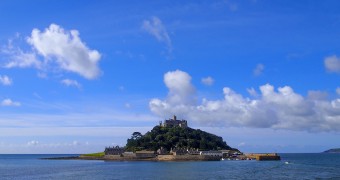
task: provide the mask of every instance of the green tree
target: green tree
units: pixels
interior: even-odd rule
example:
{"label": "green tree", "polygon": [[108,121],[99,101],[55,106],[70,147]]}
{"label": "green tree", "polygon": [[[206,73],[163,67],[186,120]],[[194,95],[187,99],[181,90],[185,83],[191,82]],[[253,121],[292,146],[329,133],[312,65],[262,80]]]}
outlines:
{"label": "green tree", "polygon": [[139,132],[133,132],[133,133],[131,137],[132,139],[137,140],[141,138],[142,136],[143,135]]}
{"label": "green tree", "polygon": [[139,132],[134,132],[131,137],[131,138],[127,140],[126,149],[131,151],[140,150],[156,150],[162,147],[170,150],[171,148],[178,147],[199,149],[206,150],[232,149],[237,151],[237,149],[234,149],[227,145],[227,143],[220,137],[206,132],[201,130],[196,130],[191,128],[187,128],[175,127],[170,128],[158,126],[155,126],[152,130],[148,132],[143,135]]}

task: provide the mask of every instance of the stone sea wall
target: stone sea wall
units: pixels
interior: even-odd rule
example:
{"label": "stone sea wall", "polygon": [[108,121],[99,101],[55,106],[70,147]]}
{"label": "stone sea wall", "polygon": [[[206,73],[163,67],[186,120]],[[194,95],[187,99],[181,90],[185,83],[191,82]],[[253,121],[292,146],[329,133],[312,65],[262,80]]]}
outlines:
{"label": "stone sea wall", "polygon": [[196,155],[180,155],[176,156],[170,155],[158,155],[157,159],[160,161],[217,161],[221,159],[221,157],[215,156]]}
{"label": "stone sea wall", "polygon": [[79,159],[88,160],[103,160],[122,161],[218,161],[222,158],[217,156],[195,155],[176,155],[178,156],[170,155],[159,155],[155,157],[151,158],[141,158],[134,156],[129,156],[111,155],[106,155],[102,157],[93,157],[83,156],[79,156]]}

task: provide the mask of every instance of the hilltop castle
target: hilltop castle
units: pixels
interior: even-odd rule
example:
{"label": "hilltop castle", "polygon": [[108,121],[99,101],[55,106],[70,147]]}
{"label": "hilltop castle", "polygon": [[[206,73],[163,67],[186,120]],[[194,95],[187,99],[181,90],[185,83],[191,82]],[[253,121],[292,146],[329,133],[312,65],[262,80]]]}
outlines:
{"label": "hilltop castle", "polygon": [[173,118],[169,118],[168,120],[164,120],[164,122],[163,124],[160,120],[160,126],[165,127],[179,127],[186,128],[188,127],[187,122],[186,120],[177,120],[177,118],[174,114]]}

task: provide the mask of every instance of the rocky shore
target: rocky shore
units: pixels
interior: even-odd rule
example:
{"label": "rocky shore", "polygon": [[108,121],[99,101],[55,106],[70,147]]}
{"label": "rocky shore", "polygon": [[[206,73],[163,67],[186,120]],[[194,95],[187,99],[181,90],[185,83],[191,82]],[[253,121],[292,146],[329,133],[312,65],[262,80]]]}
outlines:
{"label": "rocky shore", "polygon": [[130,157],[124,157],[117,155],[107,155],[100,157],[96,157],[86,156],[80,155],[80,156],[60,157],[43,158],[41,159],[48,160],[95,160],[114,161],[217,161],[221,160],[221,158],[216,156],[210,156],[190,155],[181,155],[177,156],[171,155],[159,155],[155,157],[144,158]]}
{"label": "rocky shore", "polygon": [[[115,161],[216,161],[225,160],[219,156],[199,155],[192,155],[186,154],[184,155],[159,155],[152,157],[144,157],[128,156],[114,155],[94,156],[90,156],[82,155],[78,156],[60,157],[42,158],[40,159],[49,160],[94,160]],[[251,153],[253,154],[238,155],[238,156],[226,158],[228,160],[256,160],[260,161],[273,160],[281,160],[280,156],[275,153],[259,154],[254,153],[256,154]]]}

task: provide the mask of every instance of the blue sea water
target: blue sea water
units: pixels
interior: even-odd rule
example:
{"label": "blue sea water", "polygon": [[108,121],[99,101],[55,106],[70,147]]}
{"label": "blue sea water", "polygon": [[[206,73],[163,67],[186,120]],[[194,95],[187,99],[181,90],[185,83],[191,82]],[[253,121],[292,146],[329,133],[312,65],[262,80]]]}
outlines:
{"label": "blue sea water", "polygon": [[43,160],[39,158],[51,157],[74,156],[75,155],[0,155],[0,179],[177,179],[271,179],[340,179],[340,154],[334,154],[317,153],[313,154],[280,154],[282,161],[227,161],[183,162],[123,162],[90,160]]}

